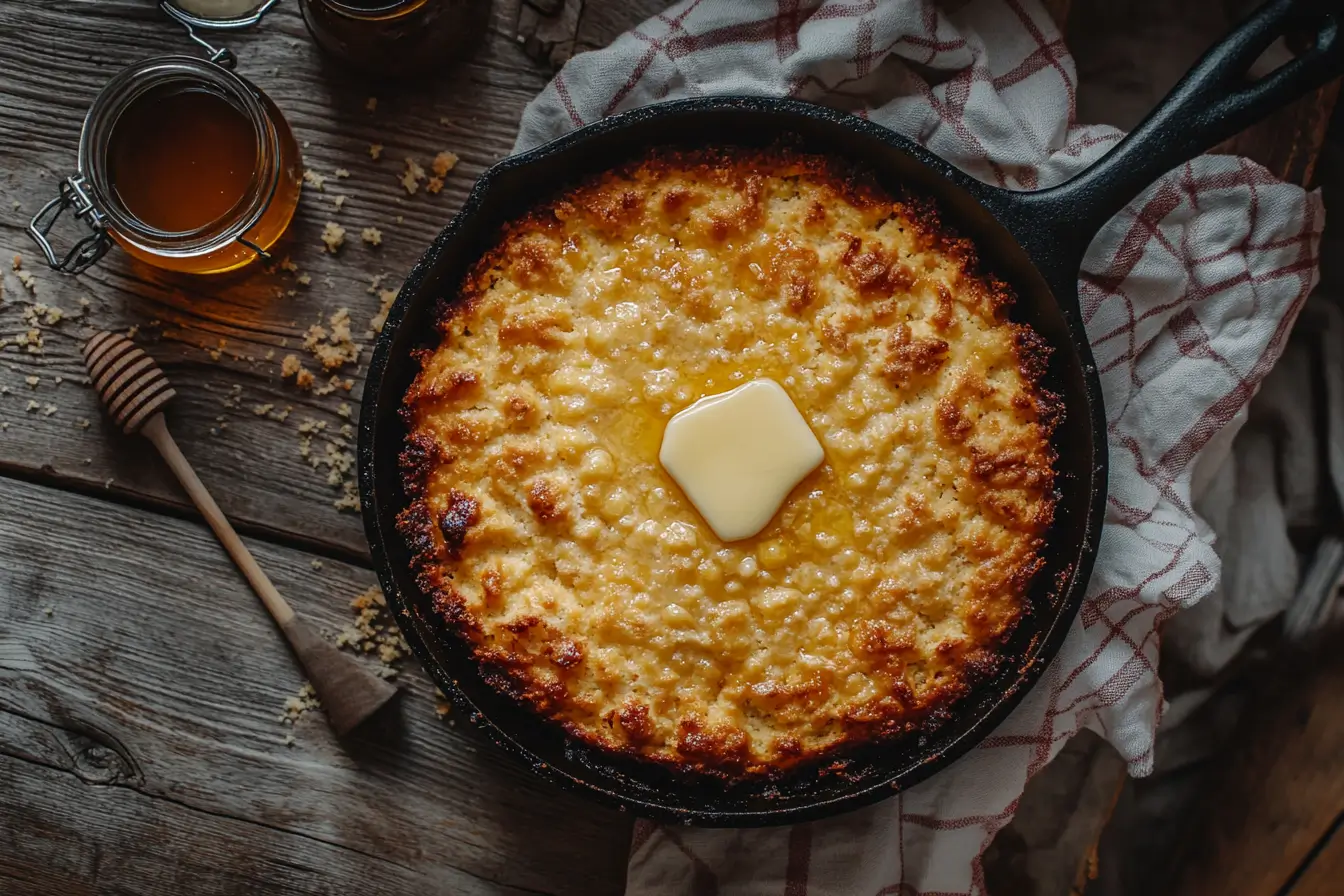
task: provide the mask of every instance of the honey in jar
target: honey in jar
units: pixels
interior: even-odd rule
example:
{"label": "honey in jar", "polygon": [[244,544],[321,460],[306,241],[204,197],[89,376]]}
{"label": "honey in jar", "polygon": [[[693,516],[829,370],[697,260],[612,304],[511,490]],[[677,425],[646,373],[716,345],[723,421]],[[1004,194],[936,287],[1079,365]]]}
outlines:
{"label": "honey in jar", "polygon": [[151,228],[170,233],[195,232],[224,217],[247,196],[257,163],[257,145],[251,124],[240,111],[216,94],[194,87],[168,84],[149,90],[128,107],[113,127],[108,152],[110,186],[119,200],[132,215]]}
{"label": "honey in jar", "polygon": [[[110,238],[140,260],[164,269],[201,274],[231,271],[262,257],[287,229],[299,201],[302,165],[296,141],[282,115],[269,98],[240,76],[212,62],[185,55],[153,58],[123,71],[104,88],[90,109],[80,137],[79,173],[63,182],[60,196],[39,212],[28,229],[54,267],[68,271],[82,270],[103,254]],[[90,225],[91,233],[62,258],[47,238],[61,212],[68,208]]]}
{"label": "honey in jar", "polygon": [[307,26],[320,47],[340,61],[374,76],[397,77],[419,74],[451,63],[463,57],[485,28],[490,6],[489,0],[301,0],[300,6]]}

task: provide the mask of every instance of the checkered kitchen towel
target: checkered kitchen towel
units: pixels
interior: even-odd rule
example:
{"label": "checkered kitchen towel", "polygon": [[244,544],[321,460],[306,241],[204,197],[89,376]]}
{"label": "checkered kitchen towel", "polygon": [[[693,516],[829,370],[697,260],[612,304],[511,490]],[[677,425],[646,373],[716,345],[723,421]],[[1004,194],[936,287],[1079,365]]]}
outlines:
{"label": "checkered kitchen towel", "polygon": [[[1151,770],[1153,739],[1164,706],[1156,670],[1160,623],[1212,591],[1221,571],[1210,532],[1191,510],[1191,481],[1222,460],[1254,390],[1282,352],[1288,332],[1317,275],[1316,253],[1324,216],[1321,201],[1242,158],[1205,156],[1167,176],[1115,218],[1093,244],[1079,280],[1084,316],[1101,372],[1109,424],[1112,471],[1104,537],[1086,602],[1056,661],[1011,717],[977,748],[934,778],[878,805],[823,822],[780,829],[737,831],[677,829],[643,823],[636,829],[627,884],[631,894],[743,894],[773,896],[837,894],[977,894],[985,890],[979,856],[1011,815],[1027,782],[1080,727],[1092,728],[1112,742],[1139,776]],[[929,0],[686,0],[624,35],[608,48],[573,58],[524,113],[517,148],[525,149],[617,111],[661,100],[711,93],[790,95],[847,108],[919,141],[941,157],[990,182],[1025,190],[1059,183],[1106,152],[1122,135],[1113,128],[1074,124],[1075,70],[1058,31],[1035,0],[979,0],[939,6]]]}

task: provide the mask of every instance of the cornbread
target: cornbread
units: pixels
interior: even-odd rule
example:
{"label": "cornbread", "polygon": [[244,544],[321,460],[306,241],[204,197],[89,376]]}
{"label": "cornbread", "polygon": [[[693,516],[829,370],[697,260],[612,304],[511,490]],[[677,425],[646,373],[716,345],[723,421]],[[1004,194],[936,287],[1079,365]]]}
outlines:
{"label": "cornbread", "polygon": [[[822,158],[779,148],[657,152],[584,183],[512,222],[439,310],[440,343],[418,355],[421,369],[404,399],[409,432],[401,462],[408,501],[397,522],[436,610],[470,645],[488,682],[592,744],[678,769],[735,778],[777,773],[803,761],[838,756],[845,747],[930,729],[948,717],[950,706],[1003,661],[1002,642],[1023,614],[1054,508],[1052,432],[1060,402],[1039,386],[1047,349],[1033,331],[1006,318],[1013,298],[1004,284],[978,273],[973,248],[949,232],[925,202],[894,198],[860,173]],[[772,521],[755,537],[720,542],[658,463],[659,444],[669,418],[698,400],[762,377],[781,384],[824,447],[825,461],[793,489]]]}

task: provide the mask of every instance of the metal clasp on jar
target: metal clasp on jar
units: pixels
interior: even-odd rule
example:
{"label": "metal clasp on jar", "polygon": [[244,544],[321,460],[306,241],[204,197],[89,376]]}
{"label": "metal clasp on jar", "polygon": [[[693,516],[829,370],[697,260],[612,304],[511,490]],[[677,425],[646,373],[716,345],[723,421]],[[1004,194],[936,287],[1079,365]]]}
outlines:
{"label": "metal clasp on jar", "polygon": [[[77,273],[86,269],[99,260],[113,244],[104,226],[104,218],[89,196],[83,175],[71,175],[61,182],[58,196],[45,204],[29,222],[27,231],[42,251],[48,263],[53,269],[67,273]],[[57,221],[67,209],[73,209],[75,217],[83,222],[89,230],[88,234],[76,242],[63,258],[59,256],[48,238]]]}
{"label": "metal clasp on jar", "polygon": [[226,47],[216,47],[202,36],[199,31],[227,31],[238,30],[256,25],[280,0],[263,0],[248,13],[231,17],[211,18],[195,13],[183,7],[182,0],[160,0],[160,7],[163,12],[183,26],[189,38],[208,52],[210,62],[232,69],[236,64],[236,55]]}

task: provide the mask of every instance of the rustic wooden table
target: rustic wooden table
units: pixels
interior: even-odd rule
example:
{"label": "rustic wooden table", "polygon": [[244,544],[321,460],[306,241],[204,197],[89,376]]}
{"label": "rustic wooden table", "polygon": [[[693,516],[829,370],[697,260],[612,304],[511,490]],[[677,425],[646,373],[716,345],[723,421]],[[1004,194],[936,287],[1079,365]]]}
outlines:
{"label": "rustic wooden table", "polygon": [[[239,71],[262,86],[288,115],[313,173],[294,225],[277,254],[293,263],[225,279],[199,280],[161,275],[115,251],[89,272],[69,278],[46,270],[24,232],[27,220],[73,169],[80,123],[97,89],[124,65],[160,52],[198,52],[149,0],[48,0],[0,3],[0,554],[0,893],[20,895],[271,893],[615,893],[621,890],[631,819],[542,785],[436,708],[434,688],[413,661],[393,661],[406,694],[396,718],[339,746],[318,714],[293,706],[303,679],[272,625],[148,444],[112,431],[85,382],[79,347],[94,328],[128,331],[159,360],[180,393],[169,420],[184,450],[278,586],[296,607],[334,635],[357,621],[350,602],[374,584],[358,514],[350,503],[352,432],[382,290],[392,290],[485,168],[508,153],[523,106],[545,85],[551,61],[607,41],[663,4],[658,0],[495,0],[490,29],[473,59],[445,76],[394,86],[375,85],[323,62],[291,1],[281,4],[256,31],[223,39],[240,57]],[[1261,151],[1239,146],[1295,180],[1308,176],[1321,115],[1311,111],[1263,132]],[[304,343],[310,329],[346,312],[359,356],[303,389],[281,372],[288,354],[319,374],[320,364]],[[402,188],[408,157],[427,169],[442,150],[461,157],[439,193]],[[346,228],[345,245],[326,252],[320,235],[329,221]],[[382,233],[377,247],[359,238],[366,227]],[[1052,0],[1061,19],[1069,0]]]}

